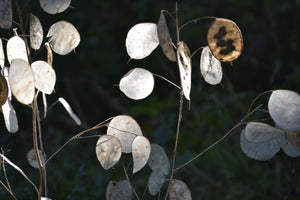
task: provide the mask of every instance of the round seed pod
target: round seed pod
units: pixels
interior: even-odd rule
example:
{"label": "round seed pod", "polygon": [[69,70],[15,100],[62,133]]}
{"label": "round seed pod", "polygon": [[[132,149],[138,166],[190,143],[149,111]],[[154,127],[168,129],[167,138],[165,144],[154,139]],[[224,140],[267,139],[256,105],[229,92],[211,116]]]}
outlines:
{"label": "round seed pod", "polygon": [[218,18],[216,18],[211,25],[208,31],[207,36],[208,45],[213,55],[218,59],[223,62],[230,62],[238,58],[240,55],[242,51],[243,47],[243,41],[241,32],[237,25],[232,21],[228,19]]}
{"label": "round seed pod", "polygon": [[0,76],[0,106],[4,105],[4,104],[6,101],[8,97],[8,87],[6,79],[1,75]]}

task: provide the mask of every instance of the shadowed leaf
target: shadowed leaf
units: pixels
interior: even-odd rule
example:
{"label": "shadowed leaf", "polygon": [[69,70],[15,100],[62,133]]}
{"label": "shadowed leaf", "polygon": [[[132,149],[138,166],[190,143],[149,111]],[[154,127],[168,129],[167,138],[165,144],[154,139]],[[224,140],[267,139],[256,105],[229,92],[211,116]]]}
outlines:
{"label": "shadowed leaf", "polygon": [[121,144],[118,138],[108,135],[102,135],[98,140],[96,146],[96,152],[97,158],[103,168],[106,170],[110,169],[113,166],[118,162],[121,156]]}

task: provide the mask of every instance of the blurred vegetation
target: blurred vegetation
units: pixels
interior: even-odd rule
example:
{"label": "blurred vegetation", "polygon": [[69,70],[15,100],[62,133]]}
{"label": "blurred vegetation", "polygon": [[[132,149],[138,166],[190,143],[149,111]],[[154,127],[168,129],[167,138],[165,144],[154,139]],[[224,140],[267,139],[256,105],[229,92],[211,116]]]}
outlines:
{"label": "blurred vegetation", "polygon": [[[49,105],[61,96],[67,99],[83,122],[83,127],[77,127],[60,105],[55,106],[48,114],[47,119],[42,122],[45,149],[48,157],[73,135],[110,117],[121,114],[128,114],[135,118],[150,141],[162,145],[170,157],[173,150],[179,103],[179,94],[177,89],[160,79],[156,79],[155,89],[149,97],[141,101],[134,101],[125,97],[116,86],[123,75],[133,67],[143,67],[154,73],[162,75],[176,83],[180,84],[178,68],[163,55],[162,51],[159,47],[146,59],[127,62],[129,58],[126,52],[125,43],[126,34],[133,25],[142,22],[157,22],[161,9],[174,13],[175,1],[147,0],[131,1],[127,0],[119,1],[85,1],[73,0],[70,8],[63,13],[53,16],[44,13],[36,0],[20,0],[25,20],[31,11],[40,18],[45,31],[55,22],[62,19],[73,23],[81,35],[81,42],[76,51],[66,56],[54,55],[54,66],[57,76],[56,92],[48,98]],[[190,111],[185,100],[178,154],[178,165],[190,159],[223,135],[242,119],[255,96],[264,91],[283,88],[300,92],[300,75],[299,48],[300,0],[265,0],[243,1],[229,0],[219,1],[215,0],[183,1],[179,2],[179,20],[181,24],[190,20],[204,16],[214,16],[232,19],[240,27],[244,41],[244,48],[241,57],[232,63],[223,63],[224,78],[221,85],[213,86],[206,84],[200,74],[199,66],[200,52],[193,57],[193,72]],[[240,199],[280,199],[291,200],[298,199],[300,195],[300,158],[290,158],[281,152],[269,161],[261,162],[249,158],[241,152],[239,145],[239,129],[222,142],[176,174],[175,177],[186,182],[192,192],[193,199],[223,199],[227,200]],[[108,172],[103,169],[96,158],[95,151],[96,138],[91,138],[72,142],[50,162],[47,168],[48,177],[49,197],[54,200],[65,199],[80,200],[104,199],[106,185],[109,180],[119,181],[125,178],[121,162]],[[7,152],[6,156],[24,170],[36,184],[39,180],[37,170],[30,167],[26,159],[26,152],[32,148],[32,129],[30,109],[14,101],[21,129],[15,134],[7,133],[2,119],[0,146]],[[181,39],[185,41],[192,52],[201,46],[206,46],[206,33],[211,21],[205,20],[185,27],[181,32]],[[13,191],[18,199],[35,199],[36,195],[31,185],[11,167],[7,166],[7,172]],[[145,167],[142,171],[134,175],[130,175],[130,179],[137,192],[141,196],[150,174],[149,167]],[[175,26],[172,19],[168,17],[169,28],[175,42]],[[262,103],[266,107],[268,95],[263,95],[255,105]],[[10,199],[8,193],[1,187],[0,199]],[[7,31],[1,30],[1,37],[11,37],[12,30]],[[249,119],[258,120],[268,116],[264,114],[256,114]],[[131,157],[126,155],[121,158],[126,166]],[[45,59],[45,49],[38,53],[41,58]],[[105,134],[105,128],[94,133]],[[144,199],[154,199],[148,195]]]}

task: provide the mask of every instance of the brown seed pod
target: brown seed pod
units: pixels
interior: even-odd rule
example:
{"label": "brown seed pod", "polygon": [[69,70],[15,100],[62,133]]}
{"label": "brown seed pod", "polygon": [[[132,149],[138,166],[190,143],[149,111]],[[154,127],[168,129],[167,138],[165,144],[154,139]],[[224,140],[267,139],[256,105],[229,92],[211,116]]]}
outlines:
{"label": "brown seed pod", "polygon": [[242,51],[243,47],[243,41],[240,29],[238,27],[234,22],[228,19],[218,18],[216,18],[210,27],[208,31],[207,36],[208,45],[213,55],[218,59],[223,62],[230,62],[234,60],[239,57]]}
{"label": "brown seed pod", "polygon": [[1,75],[0,76],[0,106],[4,105],[8,97],[8,87],[6,79]]}

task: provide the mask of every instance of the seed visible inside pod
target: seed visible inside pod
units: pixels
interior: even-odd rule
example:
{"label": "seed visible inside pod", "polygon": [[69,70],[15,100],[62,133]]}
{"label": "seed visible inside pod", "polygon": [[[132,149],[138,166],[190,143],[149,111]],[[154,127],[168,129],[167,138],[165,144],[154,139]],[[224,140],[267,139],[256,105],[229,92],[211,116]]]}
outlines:
{"label": "seed visible inside pod", "polygon": [[0,76],[0,106],[4,105],[4,104],[6,101],[8,97],[8,87],[6,79],[1,75]]}
{"label": "seed visible inside pod", "polygon": [[218,18],[216,18],[210,27],[208,31],[207,36],[208,45],[213,55],[218,59],[223,62],[230,62],[238,58],[240,55],[242,51],[243,47],[243,41],[241,32],[237,25],[232,21],[228,19]]}

